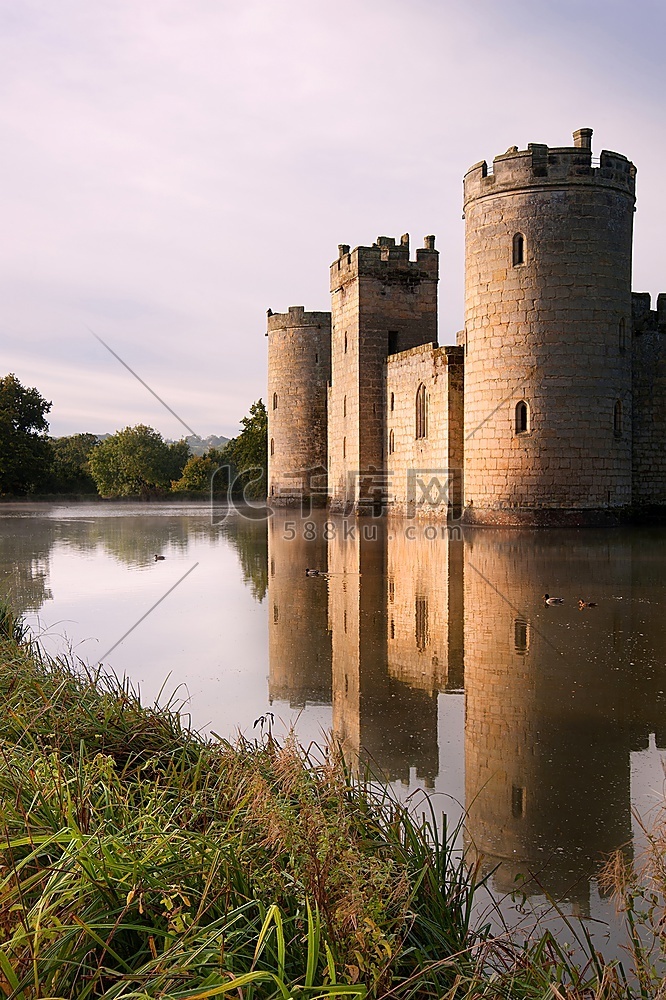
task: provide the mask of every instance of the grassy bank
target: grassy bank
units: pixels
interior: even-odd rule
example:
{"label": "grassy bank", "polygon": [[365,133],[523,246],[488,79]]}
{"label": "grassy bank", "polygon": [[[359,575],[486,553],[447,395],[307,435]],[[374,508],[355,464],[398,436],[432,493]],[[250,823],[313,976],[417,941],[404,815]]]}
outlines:
{"label": "grassy bank", "polygon": [[173,708],[144,707],[128,683],[60,660],[46,659],[7,609],[0,611],[0,754],[0,831],[0,988],[14,998],[125,998],[345,996],[438,997],[630,997],[619,970],[594,961],[584,970],[576,969],[549,936],[526,946],[490,939],[487,930],[471,926],[476,874],[438,837],[432,820],[417,821],[375,786],[352,778],[335,747],[310,757],[293,740],[211,741],[186,728]]}

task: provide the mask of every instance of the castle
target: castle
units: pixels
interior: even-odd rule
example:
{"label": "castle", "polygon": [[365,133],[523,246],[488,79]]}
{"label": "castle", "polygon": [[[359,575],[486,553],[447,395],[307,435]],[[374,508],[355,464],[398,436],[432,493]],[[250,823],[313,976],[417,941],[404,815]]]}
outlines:
{"label": "castle", "polygon": [[341,245],[330,270],[331,312],[306,312],[302,306],[268,316],[268,492],[273,506],[326,500],[332,511],[419,513],[459,516],[467,523],[519,525],[609,523],[627,511],[666,504],[666,293],[651,310],[650,295],[631,292],[632,244],[636,168],[624,155],[607,151],[593,158],[591,128],[574,132],[574,146],[530,145],[473,165],[464,177],[465,259],[465,325],[454,346],[438,346],[437,295],[440,256],[430,235],[411,260],[409,238],[379,237],[371,247]]}

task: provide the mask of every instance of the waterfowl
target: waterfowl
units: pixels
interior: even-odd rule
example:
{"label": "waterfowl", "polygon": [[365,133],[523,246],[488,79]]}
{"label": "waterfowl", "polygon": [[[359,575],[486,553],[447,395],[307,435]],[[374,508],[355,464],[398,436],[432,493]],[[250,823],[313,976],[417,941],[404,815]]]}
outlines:
{"label": "waterfowl", "polygon": [[165,560],[165,556],[163,555],[154,554],[154,560],[157,561],[161,561]]}
{"label": "waterfowl", "polygon": [[560,605],[564,604],[564,599],[557,597],[551,597],[547,594],[544,594],[544,603],[549,606]]}
{"label": "waterfowl", "polygon": [[588,602],[579,599],[578,603],[579,609],[592,608],[597,607],[597,603],[592,601]]}

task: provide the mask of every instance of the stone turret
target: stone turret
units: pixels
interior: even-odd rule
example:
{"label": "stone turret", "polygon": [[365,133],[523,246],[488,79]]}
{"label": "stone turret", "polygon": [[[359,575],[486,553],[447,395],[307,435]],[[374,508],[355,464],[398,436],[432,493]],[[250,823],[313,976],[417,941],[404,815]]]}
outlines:
{"label": "stone turret", "polygon": [[437,342],[437,305],[438,253],[434,247],[434,236],[425,237],[425,247],[416,251],[416,260],[410,260],[409,236],[405,233],[398,246],[393,238],[379,237],[373,246],[350,249],[348,245],[339,245],[338,259],[331,264],[332,326],[331,384],[328,400],[329,495],[333,509],[349,505],[361,510],[382,500],[381,474],[385,457],[385,430],[384,367],[387,356],[425,344]]}
{"label": "stone turret", "polygon": [[485,160],[472,167],[464,178],[464,207],[466,223],[465,410],[465,519],[476,523],[551,523],[556,509],[561,520],[591,520],[631,503],[632,473],[631,440],[631,274],[635,168],[624,156],[604,150],[597,162],[592,156],[590,129],[576,131],[573,146],[557,148],[537,144],[496,157],[490,170]]}
{"label": "stone turret", "polygon": [[302,306],[292,306],[285,314],[268,314],[268,439],[269,445],[268,468],[268,486],[269,500],[272,505],[299,503],[301,499],[317,495],[325,500],[327,401],[327,385],[330,378],[330,343],[331,315],[327,312],[306,312]]}

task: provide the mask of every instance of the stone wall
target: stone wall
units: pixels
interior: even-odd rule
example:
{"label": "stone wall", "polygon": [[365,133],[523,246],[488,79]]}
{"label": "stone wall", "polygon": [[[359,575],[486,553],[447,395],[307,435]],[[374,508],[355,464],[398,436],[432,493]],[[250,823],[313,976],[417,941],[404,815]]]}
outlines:
{"label": "stone wall", "polygon": [[[329,495],[334,509],[343,508],[348,502],[360,509],[381,501],[382,495],[381,474],[385,461],[384,363],[388,354],[437,340],[437,304],[438,254],[434,247],[434,237],[426,237],[426,246],[416,251],[416,261],[410,261],[409,236],[404,236],[399,247],[392,238],[380,237],[373,247],[358,247],[351,252],[348,245],[340,245],[338,259],[331,265],[330,282],[332,301],[332,352],[331,385],[328,396]],[[376,483],[372,481],[374,471],[378,474]]]}
{"label": "stone wall", "polygon": [[666,504],[666,294],[658,295],[656,310],[651,310],[650,294],[633,294],[633,335],[632,339],[633,377],[632,435],[633,439],[633,503],[638,506]]}
{"label": "stone wall", "polygon": [[[577,146],[561,148],[532,145],[525,152],[514,149],[495,159],[491,172],[484,161],[471,168],[464,181],[466,231],[465,402],[465,518],[471,522],[516,522],[524,512],[554,509],[588,512],[626,507],[631,501],[631,351],[621,343],[631,324],[631,268],[635,167],[622,155],[603,151],[598,166],[593,165],[589,135],[576,134]],[[517,406],[523,401],[528,405],[526,431],[517,426]],[[617,435],[613,418],[617,402],[622,407],[622,431]]]}
{"label": "stone wall", "polygon": [[[386,419],[385,440],[387,483],[387,497],[391,510],[412,516],[418,512],[444,517],[460,508],[462,493],[463,441],[463,389],[464,377],[463,350],[458,347],[436,347],[429,344],[388,357],[385,367],[385,388],[384,392]],[[427,436],[416,438],[416,407],[417,393],[421,385],[425,386],[427,403]]]}
{"label": "stone wall", "polygon": [[330,378],[330,339],[331,317],[328,312],[305,312],[301,306],[289,308],[288,313],[268,315],[268,493],[272,505],[290,505],[315,492],[324,500],[327,457],[327,384]]}

